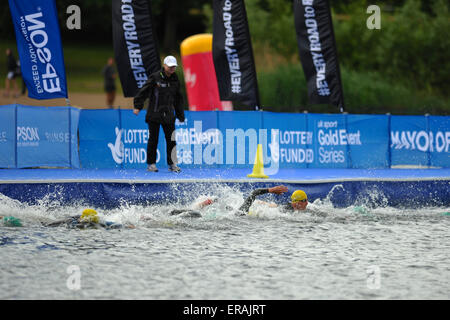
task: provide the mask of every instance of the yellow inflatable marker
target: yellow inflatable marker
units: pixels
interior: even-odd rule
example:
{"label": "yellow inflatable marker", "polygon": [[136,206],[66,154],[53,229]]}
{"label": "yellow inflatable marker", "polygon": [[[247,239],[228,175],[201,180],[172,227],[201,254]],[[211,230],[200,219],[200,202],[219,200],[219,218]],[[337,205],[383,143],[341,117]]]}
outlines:
{"label": "yellow inflatable marker", "polygon": [[268,178],[268,176],[264,174],[264,166],[262,149],[262,145],[258,143],[257,149],[253,171],[252,173],[247,175],[248,177],[255,178]]}
{"label": "yellow inflatable marker", "polygon": [[220,98],[215,69],[212,56],[213,38],[213,34],[197,34],[187,38],[181,43],[180,48],[184,73],[187,98],[188,98],[189,110],[194,111],[219,110],[230,111],[234,109],[231,101],[221,101]]}

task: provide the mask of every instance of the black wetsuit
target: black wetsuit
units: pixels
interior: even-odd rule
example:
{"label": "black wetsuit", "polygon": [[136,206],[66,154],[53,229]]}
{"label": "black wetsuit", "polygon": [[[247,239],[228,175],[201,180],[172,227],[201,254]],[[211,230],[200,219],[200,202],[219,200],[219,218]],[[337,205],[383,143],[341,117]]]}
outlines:
{"label": "black wetsuit", "polygon": [[121,224],[110,222],[101,222],[97,223],[91,222],[84,222],[79,220],[80,216],[82,215],[78,215],[61,220],[45,224],[45,226],[49,226],[54,227],[58,226],[65,225],[69,228],[90,229],[97,229],[101,227],[105,228],[106,229],[116,229],[121,228],[124,226]]}
{"label": "black wetsuit", "polygon": [[[239,208],[236,214],[240,216],[247,215],[250,208],[256,199],[257,196],[264,194],[269,193],[269,188],[259,188],[261,189],[256,189],[248,196],[244,202]],[[173,215],[180,215],[182,214],[189,217],[201,217],[201,213],[197,211],[189,209],[174,209],[168,214]],[[290,202],[285,204],[281,206],[281,211],[292,211],[294,210]],[[232,210],[234,209],[231,207],[227,206],[227,209]]]}
{"label": "black wetsuit", "polygon": [[201,213],[197,211],[189,209],[175,209],[169,212],[170,215],[182,215],[188,217],[201,217]]}
{"label": "black wetsuit", "polygon": [[[241,205],[235,215],[240,215],[240,216],[248,214],[249,209],[256,199],[257,196],[264,194],[269,193],[269,188],[261,188],[253,191],[246,199],[242,205]],[[189,209],[175,209],[168,214],[173,215],[177,215],[184,214],[190,217],[201,217],[201,214],[197,211]],[[292,207],[291,203],[285,203],[281,208],[281,210],[286,211],[293,211],[293,207]],[[228,210],[233,210],[233,208],[227,206]]]}
{"label": "black wetsuit", "polygon": [[[253,203],[256,199],[257,196],[264,194],[269,193],[269,189],[267,188],[261,188],[253,191],[246,199],[239,209],[240,215],[244,215],[248,213],[249,209]],[[292,205],[289,202],[281,207],[283,211],[293,211]]]}

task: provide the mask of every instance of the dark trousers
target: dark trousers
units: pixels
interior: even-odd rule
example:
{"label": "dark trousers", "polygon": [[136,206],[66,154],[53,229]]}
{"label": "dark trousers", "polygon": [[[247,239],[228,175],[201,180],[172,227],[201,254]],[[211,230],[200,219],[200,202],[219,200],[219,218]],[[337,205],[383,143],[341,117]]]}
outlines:
{"label": "dark trousers", "polygon": [[[149,132],[149,137],[147,147],[147,163],[150,164],[156,163],[157,153],[157,148],[160,128],[160,124],[162,126],[165,136],[166,143],[167,163],[169,166],[177,163],[176,150],[176,141],[171,141],[172,135],[175,130],[175,123],[165,124],[154,122],[148,122]],[[173,139],[175,140],[175,135]]]}

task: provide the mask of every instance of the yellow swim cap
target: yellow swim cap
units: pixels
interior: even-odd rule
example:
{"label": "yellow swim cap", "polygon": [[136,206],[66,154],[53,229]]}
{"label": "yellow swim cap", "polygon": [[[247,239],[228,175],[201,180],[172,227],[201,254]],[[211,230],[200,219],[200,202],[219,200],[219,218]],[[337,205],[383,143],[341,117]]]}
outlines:
{"label": "yellow swim cap", "polygon": [[97,223],[99,222],[99,218],[96,211],[93,209],[87,209],[83,210],[80,220],[84,222],[88,222]]}
{"label": "yellow swim cap", "polygon": [[294,202],[298,202],[303,200],[307,200],[307,196],[305,192],[302,190],[296,190],[291,196],[291,201]]}

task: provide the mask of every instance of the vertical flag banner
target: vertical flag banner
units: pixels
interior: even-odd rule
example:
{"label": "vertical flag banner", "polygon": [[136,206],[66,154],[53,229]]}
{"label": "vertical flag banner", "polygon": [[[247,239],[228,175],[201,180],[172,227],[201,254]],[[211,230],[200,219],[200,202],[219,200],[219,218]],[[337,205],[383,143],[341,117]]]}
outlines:
{"label": "vertical flag banner", "polygon": [[309,103],[314,104],[331,104],[339,107],[342,113],[344,110],[344,101],[338,60],[330,8],[328,0],[294,0],[294,15],[298,46],[301,61],[307,82],[308,89]]}
{"label": "vertical flag banner", "polygon": [[114,48],[117,67],[123,91],[125,97],[134,97],[140,88],[145,84],[150,74],[159,70],[161,65],[155,33],[153,27],[151,7],[149,0],[112,0],[112,24]]}
{"label": "vertical flag banner", "polygon": [[16,36],[17,47],[20,59],[22,76],[28,89],[28,97],[35,99],[44,99],[67,98],[67,86],[63,53],[59,26],[55,0],[9,0],[9,4]]}
{"label": "vertical flag banner", "polygon": [[244,1],[242,0],[213,0],[213,7],[214,12],[213,19],[213,58],[221,100],[226,101],[236,101],[253,108],[258,109],[260,105],[255,66]]}

